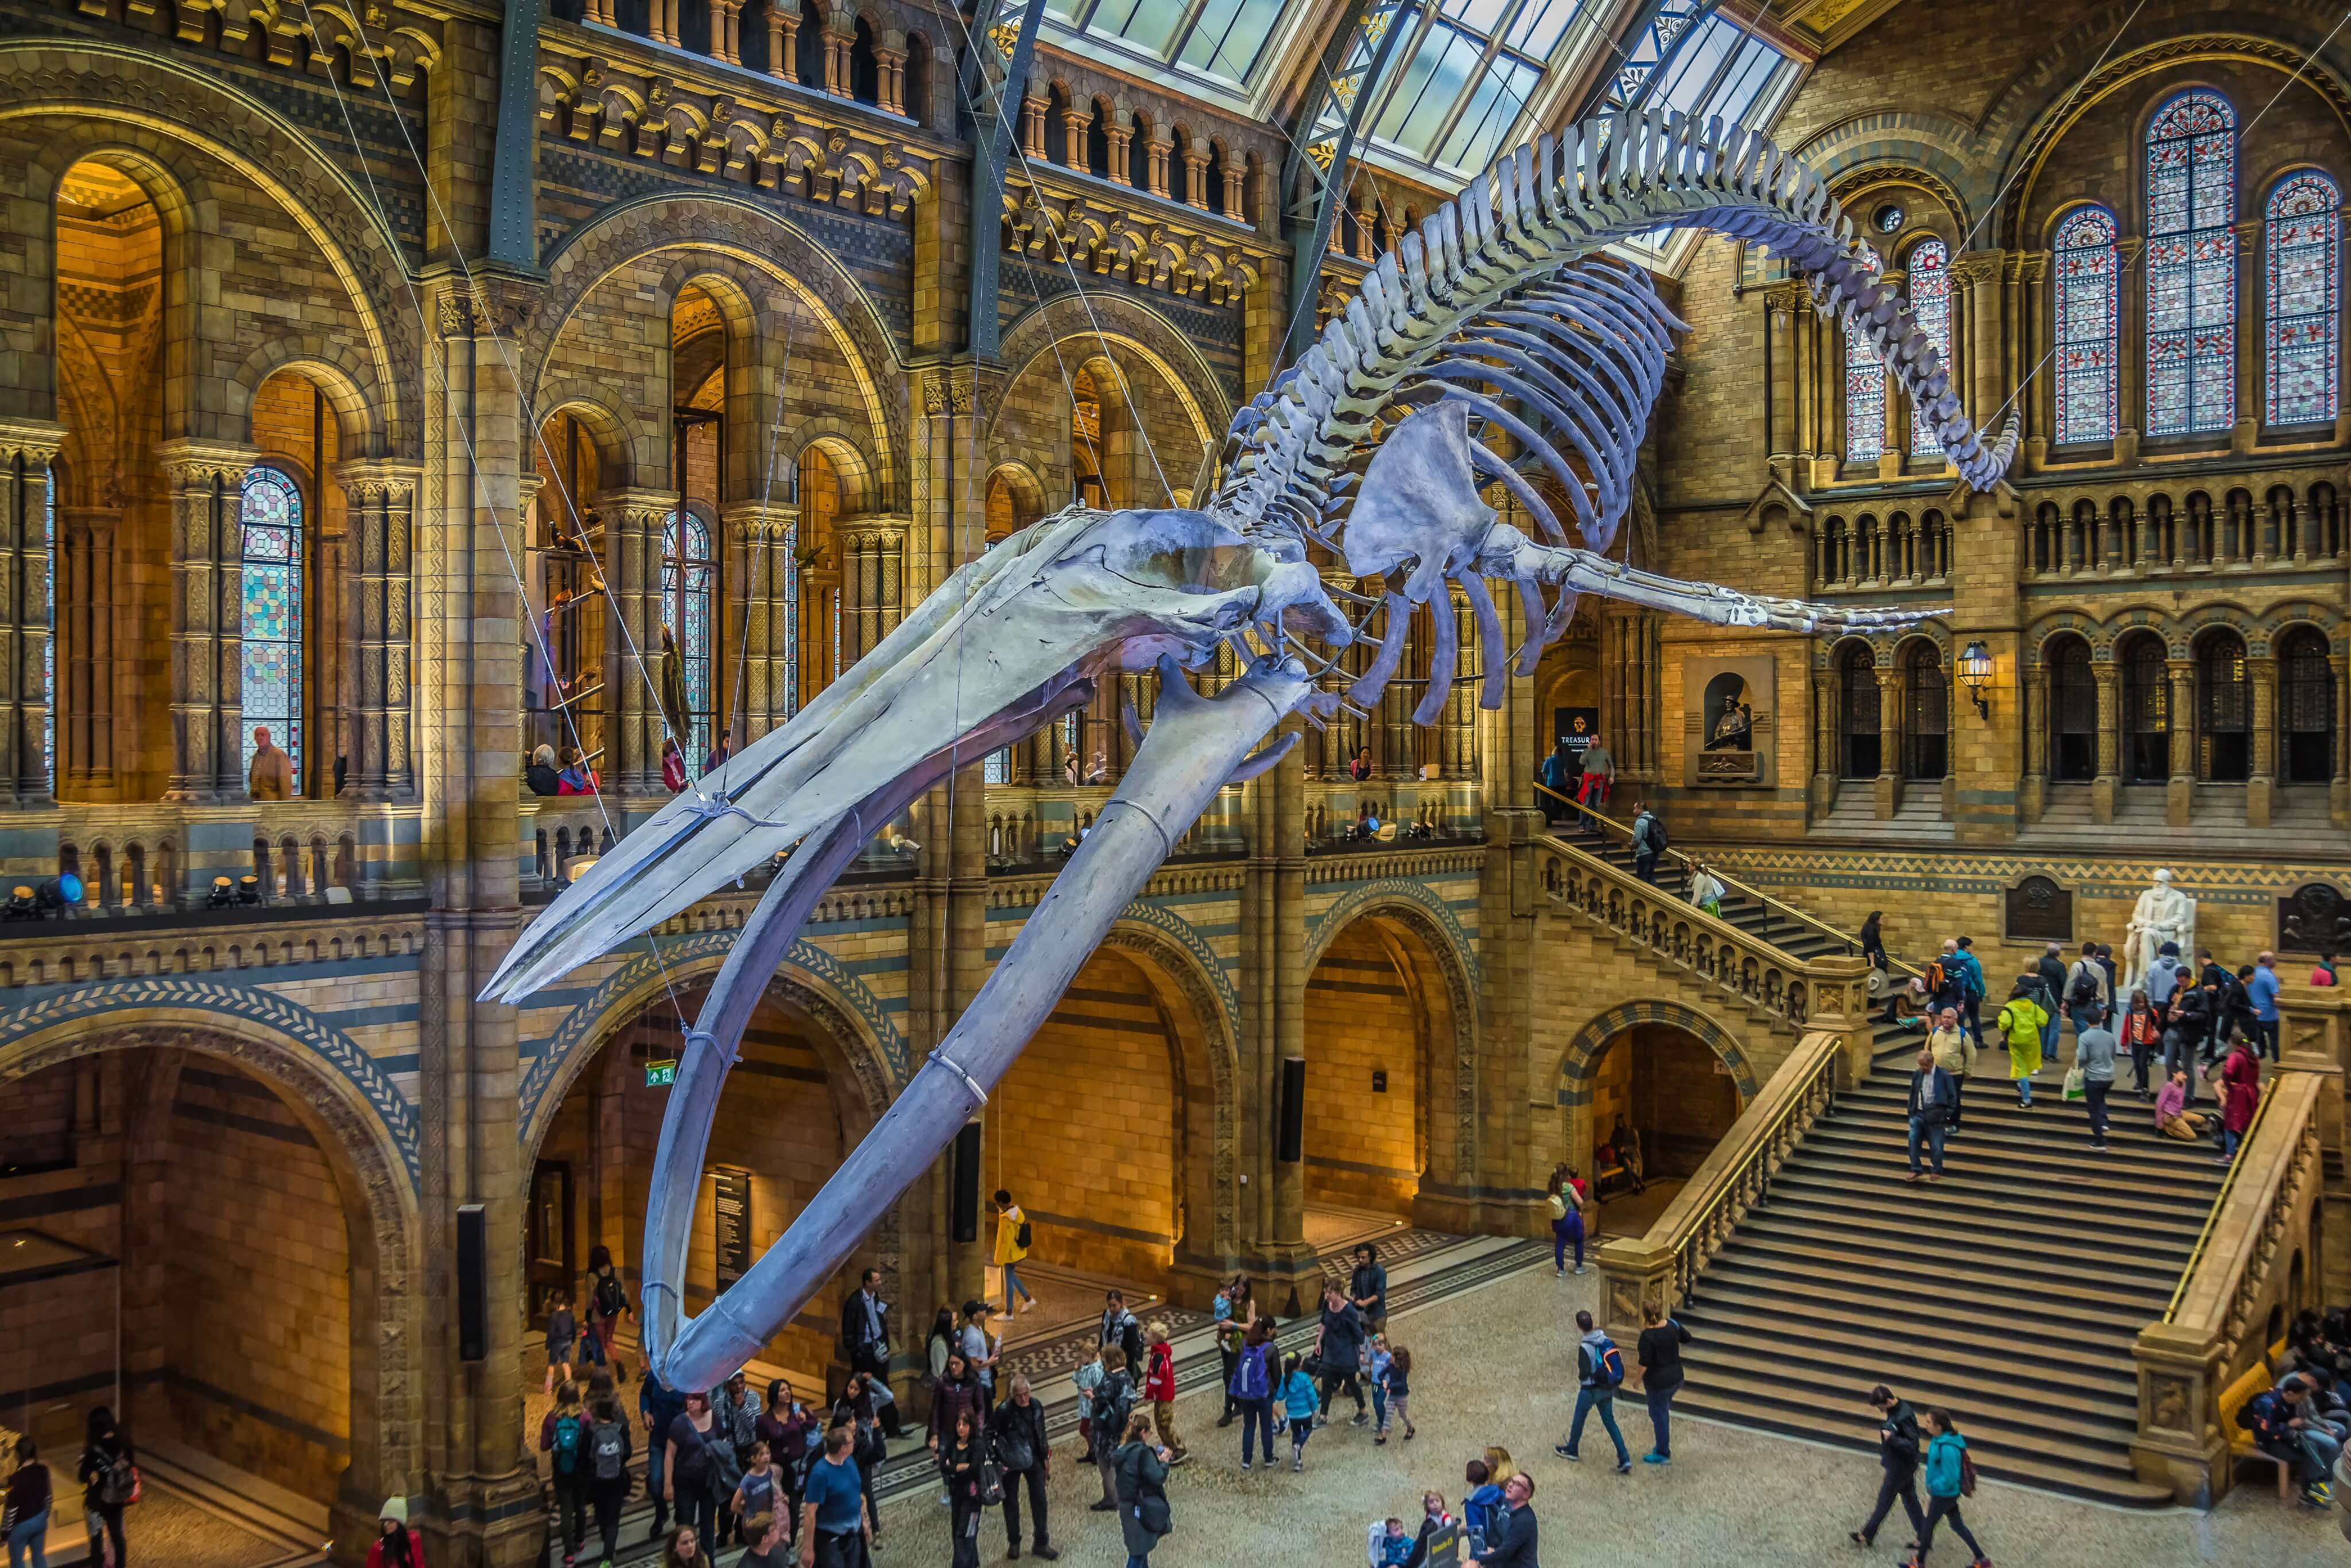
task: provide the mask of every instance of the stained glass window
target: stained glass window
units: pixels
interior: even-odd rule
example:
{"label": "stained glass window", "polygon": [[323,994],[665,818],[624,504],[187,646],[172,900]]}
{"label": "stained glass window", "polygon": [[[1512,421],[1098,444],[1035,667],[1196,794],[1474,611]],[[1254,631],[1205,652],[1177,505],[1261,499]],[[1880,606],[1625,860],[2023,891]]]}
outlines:
{"label": "stained glass window", "polygon": [[2085,206],[2074,210],[2060,223],[2053,237],[2055,325],[2055,439],[2058,444],[2112,440],[2118,423],[2119,295],[2116,220],[2105,207]]}
{"label": "stained glass window", "polygon": [[[1941,239],[1928,239],[1916,246],[1909,254],[1907,290],[1914,317],[1920,329],[1933,344],[1948,374],[1951,366],[1951,308],[1948,248]],[[1930,423],[1915,406],[1912,412],[1909,450],[1916,456],[1938,456],[1942,450]]]}
{"label": "stained glass window", "polygon": [[2322,173],[2306,171],[2287,176],[2275,186],[2267,204],[2265,233],[2267,421],[2274,425],[2332,423],[2337,412],[2337,364],[2340,195],[2335,184]]}
{"label": "stained glass window", "polygon": [[2236,243],[2234,232],[2235,119],[2230,104],[2212,91],[2199,89],[2179,94],[2158,110],[2147,132],[2147,433],[2158,436],[2223,430],[2234,422]]}
{"label": "stained glass window", "polygon": [[684,667],[686,704],[690,716],[687,735],[679,737],[690,774],[697,775],[715,741],[712,702],[714,653],[716,563],[707,526],[693,512],[673,513],[663,528],[662,621],[677,643]]}
{"label": "stained glass window", "polygon": [[240,501],[242,540],[242,668],[243,758],[248,775],[256,750],[255,729],[266,727],[292,763],[294,794],[300,795],[303,777],[303,500],[295,481],[282,470],[266,465],[248,470],[242,483]]}
{"label": "stained glass window", "polygon": [[1886,381],[1885,368],[1869,339],[1855,322],[1848,322],[1845,331],[1845,458],[1847,462],[1875,464],[1885,448]]}

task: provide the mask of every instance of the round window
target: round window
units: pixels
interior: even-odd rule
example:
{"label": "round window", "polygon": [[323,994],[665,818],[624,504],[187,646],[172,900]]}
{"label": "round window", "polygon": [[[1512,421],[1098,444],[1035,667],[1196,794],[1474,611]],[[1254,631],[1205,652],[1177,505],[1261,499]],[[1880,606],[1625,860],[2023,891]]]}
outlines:
{"label": "round window", "polygon": [[1896,233],[1902,227],[1906,214],[1899,204],[1889,203],[1879,207],[1873,215],[1873,224],[1878,232],[1888,235]]}

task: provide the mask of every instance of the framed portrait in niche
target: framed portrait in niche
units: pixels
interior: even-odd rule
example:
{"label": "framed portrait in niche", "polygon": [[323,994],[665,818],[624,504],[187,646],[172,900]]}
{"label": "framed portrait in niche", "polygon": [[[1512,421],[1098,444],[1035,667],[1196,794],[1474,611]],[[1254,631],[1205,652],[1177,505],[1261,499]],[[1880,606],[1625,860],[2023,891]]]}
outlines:
{"label": "framed portrait in niche", "polygon": [[1772,737],[1776,702],[1776,662],[1769,656],[1727,657],[1692,653],[1683,658],[1683,782],[1692,788],[1735,789],[1771,788],[1774,780]]}

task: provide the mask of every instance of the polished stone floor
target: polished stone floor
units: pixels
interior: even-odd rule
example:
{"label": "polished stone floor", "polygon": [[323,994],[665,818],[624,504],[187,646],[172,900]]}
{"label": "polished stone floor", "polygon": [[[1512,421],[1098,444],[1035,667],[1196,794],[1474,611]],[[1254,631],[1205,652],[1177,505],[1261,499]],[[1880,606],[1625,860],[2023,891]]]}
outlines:
{"label": "polished stone floor", "polygon": [[[1868,1554],[1845,1541],[1874,1494],[1877,1470],[1869,1458],[1692,1421],[1677,1423],[1674,1465],[1614,1475],[1597,1424],[1585,1434],[1585,1462],[1572,1465],[1552,1455],[1572,1406],[1573,1311],[1593,1305],[1599,1275],[1560,1281],[1542,1267],[1392,1319],[1391,1337],[1413,1349],[1416,1441],[1374,1447],[1370,1431],[1334,1423],[1311,1438],[1305,1473],[1238,1471],[1238,1428],[1215,1429],[1216,1398],[1205,1391],[1179,1402],[1179,1422],[1195,1457],[1170,1479],[1175,1531],[1153,1555],[1155,1568],[1261,1568],[1270,1562],[1339,1566],[1364,1562],[1365,1524],[1384,1513],[1413,1517],[1421,1490],[1434,1487],[1458,1504],[1464,1462],[1489,1443],[1507,1447],[1535,1477],[1545,1567],[1895,1563],[1907,1533],[1890,1526]],[[2346,1546],[2328,1516],[2284,1505],[2258,1479],[2211,1512],[2116,1511],[1988,1483],[1966,1514],[1995,1563],[2064,1568],[2169,1568],[2173,1563],[2284,1568],[2346,1563]],[[1086,1511],[1100,1485],[1066,1440],[1057,1455],[1050,1491],[1055,1541],[1067,1563],[1116,1563],[1123,1557],[1114,1516]],[[930,1493],[884,1506],[882,1564],[933,1565],[949,1561],[948,1516]],[[1648,1447],[1649,1426],[1636,1399],[1625,1399],[1623,1419],[1635,1455]],[[1000,1517],[982,1521],[982,1562],[999,1561],[1005,1545]],[[1967,1561],[1948,1536],[1931,1559],[1941,1568]],[[1688,1349],[1693,1375],[1703,1375],[1703,1344]],[[1855,1367],[1856,1393],[1875,1380],[1870,1368]],[[1904,1390],[1924,1403],[1932,1390]]]}

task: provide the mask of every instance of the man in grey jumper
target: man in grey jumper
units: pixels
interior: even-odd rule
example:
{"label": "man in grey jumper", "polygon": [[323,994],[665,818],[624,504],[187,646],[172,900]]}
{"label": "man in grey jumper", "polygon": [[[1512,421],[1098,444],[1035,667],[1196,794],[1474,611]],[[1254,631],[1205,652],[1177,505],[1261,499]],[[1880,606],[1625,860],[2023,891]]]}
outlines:
{"label": "man in grey jumper", "polygon": [[2117,1040],[2108,1022],[2103,1018],[2085,1027],[2077,1025],[2075,1065],[2083,1074],[2085,1109],[2089,1118],[2092,1149],[2101,1152],[2107,1150],[2106,1133],[2108,1124],[2107,1096],[2113,1083]]}

